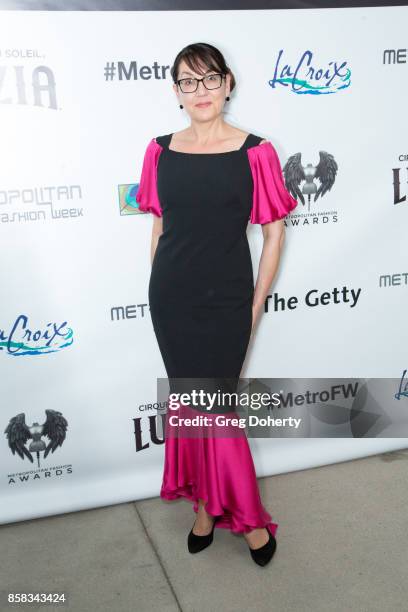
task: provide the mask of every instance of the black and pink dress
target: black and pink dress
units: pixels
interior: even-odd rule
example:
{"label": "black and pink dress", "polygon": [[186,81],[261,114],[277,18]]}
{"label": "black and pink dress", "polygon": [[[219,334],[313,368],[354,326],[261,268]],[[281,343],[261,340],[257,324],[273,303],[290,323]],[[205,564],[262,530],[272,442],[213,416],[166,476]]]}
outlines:
{"label": "black and pink dress", "polygon": [[[278,156],[271,142],[260,143],[262,138],[249,133],[241,149],[223,153],[184,153],[168,149],[172,134],[151,139],[146,149],[136,198],[140,211],[152,213],[163,219],[163,232],[159,238],[152,265],[149,287],[149,304],[153,326],[169,380],[179,381],[184,380],[214,381],[214,387],[231,390],[240,376],[251,333],[254,284],[251,256],[246,233],[248,222],[262,224],[284,218],[298,204],[286,189]],[[194,502],[194,511],[198,512],[198,499],[206,500],[206,512],[219,517],[215,527],[227,528],[236,533],[247,532],[257,527],[267,527],[274,536],[277,527],[261,503],[253,460],[245,431],[234,429],[233,436],[207,435],[206,427],[202,427],[198,436],[166,435],[163,479],[160,496],[168,500],[185,497]],[[218,414],[235,414],[225,407],[199,408],[179,404],[178,416],[204,413],[214,420]],[[166,417],[174,415],[176,411],[168,410]],[[166,433],[171,430],[166,420]]]}

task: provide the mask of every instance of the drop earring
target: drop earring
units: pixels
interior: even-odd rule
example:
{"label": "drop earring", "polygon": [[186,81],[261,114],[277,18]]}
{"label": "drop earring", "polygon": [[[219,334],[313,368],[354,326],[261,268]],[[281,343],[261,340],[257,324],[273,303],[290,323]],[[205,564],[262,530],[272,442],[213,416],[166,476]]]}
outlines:
{"label": "drop earring", "polygon": [[179,106],[181,110],[183,107],[184,106],[180,104]]}

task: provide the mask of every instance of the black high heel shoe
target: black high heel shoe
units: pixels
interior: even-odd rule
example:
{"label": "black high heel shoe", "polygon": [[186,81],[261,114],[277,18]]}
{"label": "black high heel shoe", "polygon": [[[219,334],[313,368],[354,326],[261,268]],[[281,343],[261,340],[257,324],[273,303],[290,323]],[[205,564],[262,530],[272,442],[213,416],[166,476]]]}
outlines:
{"label": "black high heel shoe", "polygon": [[207,547],[212,543],[213,539],[213,535],[216,522],[219,517],[215,517],[214,520],[211,532],[209,534],[200,536],[193,533],[193,527],[190,531],[188,535],[188,549],[190,553],[196,553],[201,551]]}
{"label": "black high heel shoe", "polygon": [[275,552],[277,544],[274,536],[270,532],[268,528],[266,528],[268,532],[269,538],[268,542],[259,548],[255,549],[251,549],[248,544],[248,546],[251,556],[255,563],[261,566],[265,566],[272,558]]}

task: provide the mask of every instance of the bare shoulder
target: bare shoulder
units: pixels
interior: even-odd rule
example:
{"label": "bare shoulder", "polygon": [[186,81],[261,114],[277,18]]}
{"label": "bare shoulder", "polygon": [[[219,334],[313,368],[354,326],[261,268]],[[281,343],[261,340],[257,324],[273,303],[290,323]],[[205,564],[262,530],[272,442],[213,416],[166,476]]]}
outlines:
{"label": "bare shoulder", "polygon": [[239,128],[235,128],[235,130],[231,133],[230,137],[226,139],[226,143],[227,143],[232,147],[238,147],[244,143],[250,134],[250,133],[240,129]]}
{"label": "bare shoulder", "polygon": [[181,139],[190,133],[190,130],[187,128],[184,129],[177,132],[173,132],[172,134],[174,138],[181,138]]}
{"label": "bare shoulder", "polygon": [[246,138],[248,135],[249,137],[249,132],[244,132],[246,131],[237,128],[235,132],[235,137],[236,135],[237,140],[244,138]]}
{"label": "bare shoulder", "polygon": [[189,132],[187,128],[176,132],[172,132],[171,135],[171,145],[178,145],[182,146],[189,145],[189,140],[188,136]]}

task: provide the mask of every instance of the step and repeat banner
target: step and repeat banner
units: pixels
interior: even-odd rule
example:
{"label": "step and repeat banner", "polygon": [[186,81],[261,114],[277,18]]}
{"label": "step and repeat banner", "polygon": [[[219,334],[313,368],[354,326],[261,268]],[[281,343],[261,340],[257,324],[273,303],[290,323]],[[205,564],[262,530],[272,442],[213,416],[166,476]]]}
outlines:
{"label": "step and repeat banner", "polygon": [[[279,269],[247,355],[242,375],[248,378],[278,378],[304,380],[303,394],[313,390],[313,378],[387,378],[401,381],[395,402],[408,412],[406,373],[408,265],[407,248],[408,137],[406,123],[407,77],[406,6],[243,10],[238,4],[229,10],[119,10],[98,10],[98,2],[78,10],[24,10],[24,3],[10,3],[0,14],[0,105],[1,127],[0,241],[1,295],[0,324],[1,429],[0,450],[0,523],[158,496],[161,482],[164,447],[156,383],[166,375],[152,326],[148,301],[152,215],[139,211],[136,199],[144,152],[151,138],[188,127],[189,119],[173,92],[170,69],[178,50],[192,42],[208,42],[221,49],[238,83],[225,107],[225,121],[272,141],[298,205],[285,221],[286,239]],[[406,430],[396,433],[389,414],[381,415],[381,402],[376,402],[376,427],[353,439],[350,414],[344,418],[341,435],[335,427],[323,437],[318,425],[297,439],[250,439],[258,476],[276,474],[408,447]],[[255,276],[263,244],[261,225],[247,226]]]}

